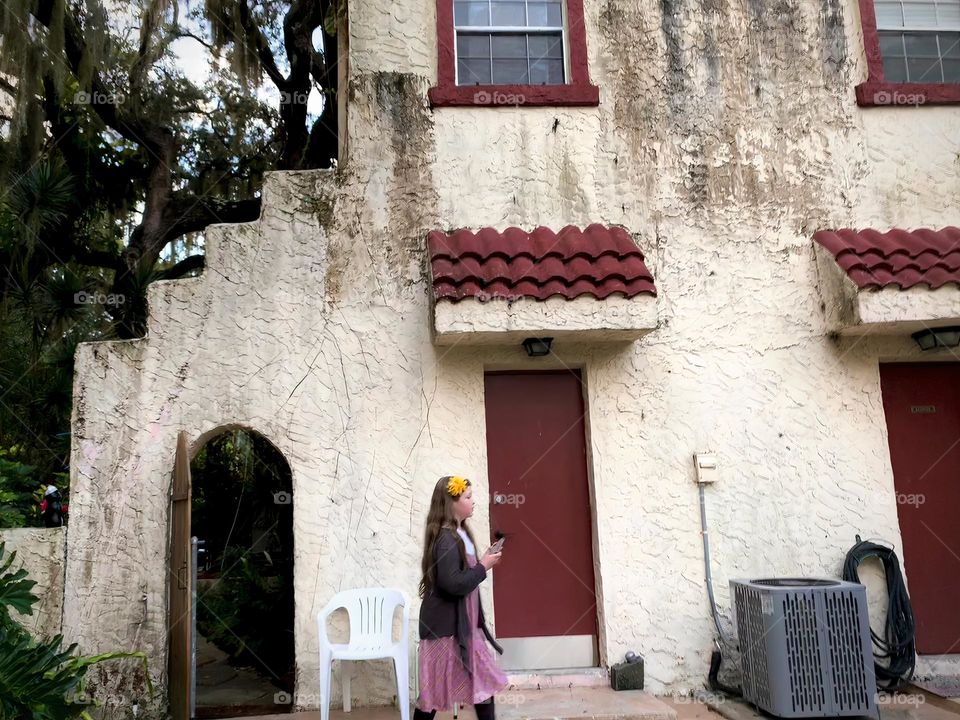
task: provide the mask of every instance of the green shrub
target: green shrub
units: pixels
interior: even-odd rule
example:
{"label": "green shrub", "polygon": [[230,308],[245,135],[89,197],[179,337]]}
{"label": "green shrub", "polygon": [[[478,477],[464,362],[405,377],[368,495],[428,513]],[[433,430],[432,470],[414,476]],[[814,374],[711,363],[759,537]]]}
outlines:
{"label": "green shrub", "polygon": [[39,509],[39,504],[43,492],[37,480],[34,468],[10,458],[8,451],[0,450],[0,528],[16,528],[42,525]]}
{"label": "green shrub", "polygon": [[89,705],[84,694],[84,678],[90,665],[109,660],[136,657],[143,661],[149,690],[152,694],[144,653],[118,652],[89,656],[75,654],[76,644],[63,648],[63,637],[58,635],[49,641],[37,640],[11,617],[11,610],[30,616],[38,599],[31,591],[36,583],[28,578],[26,569],[10,570],[17,553],[11,553],[4,562],[5,545],[0,541],[0,720],[65,720],[71,718],[89,718]]}

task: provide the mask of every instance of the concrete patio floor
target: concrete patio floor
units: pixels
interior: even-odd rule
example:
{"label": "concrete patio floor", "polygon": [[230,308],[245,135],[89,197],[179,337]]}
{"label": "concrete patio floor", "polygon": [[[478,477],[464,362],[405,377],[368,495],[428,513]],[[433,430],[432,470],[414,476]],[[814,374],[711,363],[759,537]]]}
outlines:
{"label": "concrete patio floor", "polygon": [[[587,718],[598,720],[678,720],[677,714],[669,703],[642,691],[630,691],[616,692],[608,687],[576,687],[572,688],[522,689],[507,690],[498,697],[497,720],[580,720]],[[330,720],[399,720],[399,710],[394,707],[367,708],[356,707],[348,714],[339,709],[331,709]],[[256,720],[320,720],[320,711],[314,711],[259,716]],[[461,709],[458,716],[459,720],[477,720],[472,705]],[[453,720],[453,713],[437,713],[436,720]],[[683,720],[694,720],[695,715],[688,715]]]}
{"label": "concrete patio floor", "polygon": [[[702,693],[695,697],[657,697],[641,691],[615,692],[609,688],[589,687],[507,691],[497,707],[497,720],[770,720],[771,716],[756,710],[747,703],[717,695]],[[880,700],[880,720],[960,720],[960,704],[954,699],[937,697],[917,688],[906,694]],[[399,712],[395,707],[355,708],[349,714],[334,708],[330,714],[331,720],[399,720]],[[320,720],[320,711],[301,712],[259,716],[253,720]],[[476,716],[471,707],[460,710],[459,720],[475,720]],[[453,720],[453,713],[439,713],[436,720]]]}

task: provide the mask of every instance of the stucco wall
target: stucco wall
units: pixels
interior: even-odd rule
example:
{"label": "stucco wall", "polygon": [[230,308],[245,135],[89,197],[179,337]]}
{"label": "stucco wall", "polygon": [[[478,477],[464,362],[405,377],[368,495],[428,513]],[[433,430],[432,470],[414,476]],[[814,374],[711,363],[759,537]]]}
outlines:
{"label": "stucco wall", "polygon": [[30,579],[36,583],[31,592],[38,597],[31,615],[24,615],[15,612],[11,615],[37,638],[51,639],[61,631],[61,618],[63,605],[65,550],[65,528],[22,528],[0,530],[0,542],[5,544],[6,558],[15,551],[16,557],[10,570],[26,569]]}
{"label": "stucco wall", "polygon": [[[587,388],[604,663],[617,661],[628,648],[646,655],[648,688],[665,693],[701,685],[712,645],[691,453],[711,448],[720,460],[720,480],[707,491],[719,605],[729,618],[728,579],[757,574],[836,575],[856,533],[901,545],[877,370],[879,360],[954,359],[948,354],[922,356],[907,336],[834,338],[828,330],[811,236],[819,228],[838,226],[910,227],[955,224],[960,177],[960,111],[949,108],[857,109],[852,87],[866,76],[855,0],[736,2],[729,0],[585,1],[591,77],[602,91],[599,108],[428,108],[425,95],[435,76],[434,0],[354,0],[350,9],[349,155],[336,172],[270,174],[261,222],[208,230],[208,264],[202,278],[153,285],[147,339],[81,346],[77,359],[65,628],[87,651],[142,648],[163,687],[168,497],[177,430],[197,439],[221,426],[239,424],[261,432],[283,452],[293,471],[299,693],[305,704],[316,699],[316,612],[337,589],[371,584],[399,586],[415,597],[422,526],[431,485],[444,472],[468,475],[487,493],[482,371],[493,368],[581,367]],[[659,288],[659,328],[633,344],[556,343],[552,359],[528,359],[521,349],[432,345],[425,236],[430,228],[618,223],[637,235]],[[382,664],[354,674],[355,703],[382,702],[394,693],[388,669]],[[142,693],[142,678],[96,671],[101,687]],[[474,527],[486,532],[487,508],[479,504]]]}

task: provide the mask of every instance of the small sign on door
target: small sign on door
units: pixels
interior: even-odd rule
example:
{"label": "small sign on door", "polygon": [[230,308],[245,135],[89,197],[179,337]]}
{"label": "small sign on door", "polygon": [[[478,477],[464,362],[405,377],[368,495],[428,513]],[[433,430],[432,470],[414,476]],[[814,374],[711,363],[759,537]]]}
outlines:
{"label": "small sign on door", "polygon": [[913,414],[932,414],[936,412],[936,405],[915,405],[910,407]]}

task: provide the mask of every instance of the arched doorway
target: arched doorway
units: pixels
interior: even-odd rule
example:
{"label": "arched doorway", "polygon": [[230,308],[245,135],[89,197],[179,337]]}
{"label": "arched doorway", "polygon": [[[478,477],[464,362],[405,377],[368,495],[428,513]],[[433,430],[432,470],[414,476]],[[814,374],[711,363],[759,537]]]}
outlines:
{"label": "arched doorway", "polygon": [[295,675],[293,570],[294,558],[292,472],[281,452],[266,437],[246,428],[229,427],[209,433],[191,459],[191,534],[196,540],[196,608],[194,718],[211,718],[274,713],[290,711]]}

